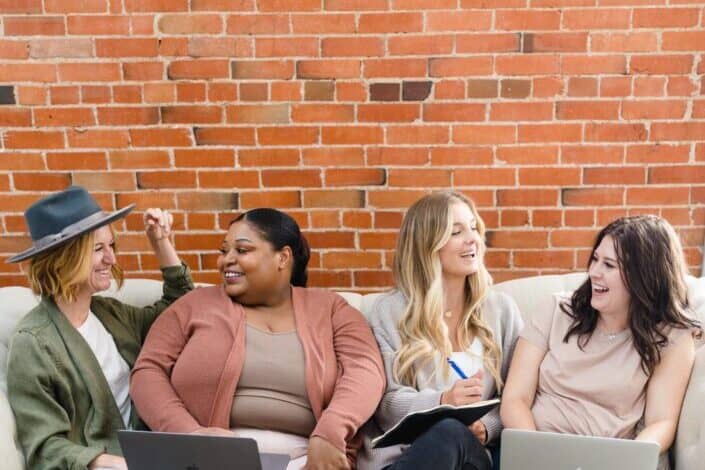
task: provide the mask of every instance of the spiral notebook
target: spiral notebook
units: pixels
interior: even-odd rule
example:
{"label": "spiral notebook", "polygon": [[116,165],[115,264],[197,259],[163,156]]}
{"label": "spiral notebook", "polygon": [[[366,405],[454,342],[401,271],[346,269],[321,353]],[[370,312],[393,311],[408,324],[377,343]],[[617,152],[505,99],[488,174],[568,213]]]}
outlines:
{"label": "spiral notebook", "polygon": [[435,423],[445,418],[454,418],[469,426],[494,408],[501,402],[499,398],[476,402],[472,404],[457,407],[450,405],[441,405],[425,410],[409,413],[384,434],[372,440],[373,447],[377,448],[386,447],[398,444],[408,444],[412,442]]}

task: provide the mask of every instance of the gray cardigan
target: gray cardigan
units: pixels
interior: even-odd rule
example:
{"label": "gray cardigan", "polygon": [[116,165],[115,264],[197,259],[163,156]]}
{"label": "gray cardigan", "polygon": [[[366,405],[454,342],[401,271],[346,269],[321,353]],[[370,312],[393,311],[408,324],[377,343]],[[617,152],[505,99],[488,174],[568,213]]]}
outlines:
{"label": "gray cardigan", "polygon": [[[425,388],[419,389],[401,384],[394,379],[392,369],[396,353],[401,346],[398,325],[408,302],[400,291],[396,290],[379,297],[373,305],[369,316],[369,320],[383,356],[387,378],[387,388],[373,419],[369,421],[363,429],[364,437],[364,446],[358,457],[358,468],[362,470],[369,469],[377,470],[393,463],[404,450],[405,446],[396,446],[379,449],[372,449],[370,443],[371,439],[389,429],[408,413],[426,409],[439,405],[442,391],[432,388],[435,383],[432,379],[433,372],[431,363],[417,373],[417,383],[424,384]],[[506,379],[514,347],[523,323],[519,310],[515,302],[506,294],[491,290],[482,307],[483,318],[494,334],[494,339],[502,351],[501,378]],[[487,428],[489,442],[493,440],[500,434],[502,428],[498,407],[480,419]],[[494,380],[490,374],[485,374],[482,399],[494,398],[497,394],[497,388]]]}

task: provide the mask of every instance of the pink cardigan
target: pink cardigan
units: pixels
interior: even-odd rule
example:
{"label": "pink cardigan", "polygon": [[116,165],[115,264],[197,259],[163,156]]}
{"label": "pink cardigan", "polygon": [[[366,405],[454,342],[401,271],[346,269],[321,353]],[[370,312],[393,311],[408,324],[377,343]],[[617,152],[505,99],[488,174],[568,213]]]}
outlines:
{"label": "pink cardigan", "polygon": [[[152,326],[132,373],[130,394],[143,421],[154,431],[191,432],[202,426],[228,428],[234,394],[243,365],[246,324],[243,308],[226,294],[222,285],[197,289],[184,296],[167,309]],[[308,397],[317,423],[311,437],[319,435],[343,451],[353,460],[361,441],[355,437],[362,424],[374,413],[385,389],[385,372],[377,344],[365,318],[339,295],[323,289],[292,288],[292,299],[297,333],[302,343],[306,365],[305,380]]]}

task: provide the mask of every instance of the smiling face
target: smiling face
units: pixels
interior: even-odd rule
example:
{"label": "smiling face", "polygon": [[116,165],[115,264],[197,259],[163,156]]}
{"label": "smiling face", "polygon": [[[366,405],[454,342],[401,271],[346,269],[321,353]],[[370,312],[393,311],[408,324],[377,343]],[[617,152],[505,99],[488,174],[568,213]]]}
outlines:
{"label": "smiling face", "polygon": [[94,238],[93,250],[91,257],[91,268],[87,279],[84,285],[91,295],[108,289],[112,278],[113,278],[112,271],[116,263],[116,258],[114,250],[115,246],[113,233],[110,226],[106,225],[95,230],[93,234]]}
{"label": "smiling face", "polygon": [[629,309],[631,295],[625,284],[612,237],[607,235],[602,240],[594,252],[589,267],[588,272],[591,283],[591,306],[601,314],[612,315],[626,315]]}
{"label": "smiling face", "polygon": [[477,272],[482,263],[482,241],[478,232],[477,221],[469,206],[459,201],[451,204],[449,208],[449,216],[452,227],[450,237],[446,243],[439,251],[443,276],[447,278],[456,277],[466,277]]}
{"label": "smiling face", "polygon": [[288,286],[290,275],[290,249],[286,247],[280,251],[276,251],[270,242],[266,241],[245,219],[231,224],[221,247],[220,254],[217,260],[217,267],[221,273],[226,293],[244,304],[263,302],[274,290]]}

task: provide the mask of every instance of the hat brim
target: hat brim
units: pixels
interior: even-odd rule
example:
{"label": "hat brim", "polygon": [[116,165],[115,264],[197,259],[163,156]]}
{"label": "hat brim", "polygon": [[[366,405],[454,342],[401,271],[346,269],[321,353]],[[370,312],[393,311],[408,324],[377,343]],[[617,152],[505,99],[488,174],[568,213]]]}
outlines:
{"label": "hat brim", "polygon": [[86,233],[90,232],[124,217],[137,205],[133,203],[117,211],[109,213],[105,213],[104,217],[99,218],[94,222],[81,228],[81,229],[49,244],[45,245],[40,248],[33,246],[7,259],[5,263],[12,263],[19,262],[56,248],[61,245]]}

